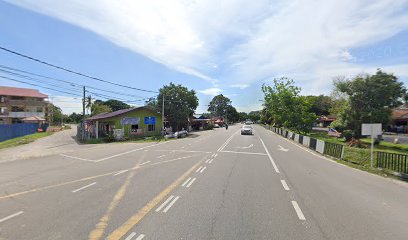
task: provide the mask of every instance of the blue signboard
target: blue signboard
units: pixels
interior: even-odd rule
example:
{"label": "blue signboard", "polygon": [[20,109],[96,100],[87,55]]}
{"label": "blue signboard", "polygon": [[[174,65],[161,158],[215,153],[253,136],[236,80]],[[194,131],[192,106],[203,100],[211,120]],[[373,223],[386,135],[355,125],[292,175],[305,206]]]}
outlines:
{"label": "blue signboard", "polygon": [[153,124],[153,125],[156,124],[156,117],[145,117],[144,120],[144,124],[150,125]]}
{"label": "blue signboard", "polygon": [[121,124],[124,125],[138,125],[140,122],[140,118],[133,118],[125,117],[121,119]]}

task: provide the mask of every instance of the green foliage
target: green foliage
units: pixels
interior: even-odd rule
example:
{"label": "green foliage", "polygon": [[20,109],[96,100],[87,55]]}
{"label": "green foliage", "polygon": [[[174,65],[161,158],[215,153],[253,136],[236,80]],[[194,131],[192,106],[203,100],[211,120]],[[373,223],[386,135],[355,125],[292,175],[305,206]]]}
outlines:
{"label": "green foliage", "polygon": [[64,114],[63,116],[61,108],[58,107],[52,104],[48,107],[48,113],[50,114],[51,118],[50,117],[51,121],[50,124],[53,125],[61,125],[64,118]]}
{"label": "green foliage", "polygon": [[261,111],[252,111],[248,113],[248,117],[251,121],[256,122],[260,120],[261,116]]}
{"label": "green foliage", "polygon": [[161,113],[162,111],[162,105],[163,95],[165,100],[164,109],[165,116],[170,125],[173,129],[173,131],[177,131],[187,127],[188,122],[188,118],[192,116],[198,106],[198,99],[194,90],[190,90],[182,85],[175,85],[173,82],[168,85],[163,87],[159,90],[159,94],[156,99],[146,105],[149,105]]}
{"label": "green foliage", "polygon": [[214,126],[213,124],[207,124],[209,125],[205,125],[203,129],[206,130],[211,130],[215,127]]}
{"label": "green foliage", "polygon": [[[117,111],[119,110],[131,108],[131,106],[123,102],[118,100],[111,99],[100,103],[101,104],[102,104],[109,107],[112,111]],[[95,103],[99,103],[99,102],[96,101]]]}
{"label": "green foliage", "polygon": [[294,85],[294,81],[287,78],[281,78],[279,79],[274,79],[273,86],[263,85],[262,89],[265,95],[265,101],[264,105],[269,114],[273,117],[273,122],[278,126],[282,126],[297,132],[305,133],[310,132],[312,125],[316,120],[316,115],[310,111],[310,104],[307,102],[305,97],[299,95],[300,93],[300,88]]}
{"label": "green foliage", "polygon": [[226,114],[226,119],[231,123],[240,121],[239,120],[240,116],[238,112],[235,107],[234,107],[230,105],[227,107]]}
{"label": "green foliage", "polygon": [[344,141],[349,142],[353,137],[353,131],[349,130],[346,130],[342,132],[342,137],[346,140]]}
{"label": "green foliage", "polygon": [[260,120],[261,122],[266,124],[271,125],[273,121],[273,117],[271,113],[267,108],[263,108],[261,111],[260,116]]}
{"label": "green foliage", "polygon": [[346,128],[345,124],[344,123],[341,119],[336,119],[335,121],[330,124],[330,127],[335,129],[336,130],[340,132],[343,132]]}
{"label": "green foliage", "polygon": [[64,121],[67,123],[78,123],[82,121],[82,114],[78,114],[74,112],[74,113],[71,114],[66,117]]}
{"label": "green foliage", "polygon": [[239,112],[239,121],[246,121],[248,118],[248,114],[244,112]]}
{"label": "green foliage", "polygon": [[105,104],[94,103],[91,108],[91,116],[98,115],[98,114],[112,112],[112,110],[109,106],[103,105]]}
{"label": "green foliage", "polygon": [[379,70],[378,70],[375,75],[359,76],[351,80],[340,80],[334,82],[335,90],[348,96],[348,106],[345,106],[340,112],[339,116],[348,129],[351,129],[356,137],[361,137],[361,123],[382,123],[384,127],[390,122],[391,109],[401,105],[403,99],[406,95],[406,90],[402,82],[399,82],[397,77],[392,74],[388,74]]}
{"label": "green foliage", "polygon": [[213,116],[220,117],[225,117],[227,112],[228,108],[231,107],[231,103],[232,103],[230,99],[220,94],[221,95],[214,96],[209,105],[208,110]]}
{"label": "green foliage", "polygon": [[309,103],[311,107],[310,108],[311,112],[315,113],[318,116],[326,115],[324,116],[326,116],[330,114],[330,109],[332,108],[333,102],[331,98],[332,97],[321,95],[317,96],[306,96],[306,99],[308,103]]}

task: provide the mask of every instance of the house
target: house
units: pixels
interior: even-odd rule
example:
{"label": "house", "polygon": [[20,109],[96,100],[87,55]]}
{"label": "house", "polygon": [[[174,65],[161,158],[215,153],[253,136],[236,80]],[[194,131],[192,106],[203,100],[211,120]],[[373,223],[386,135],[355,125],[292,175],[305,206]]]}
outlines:
{"label": "house", "polygon": [[27,122],[36,123],[44,123],[47,116],[47,110],[48,102],[46,99],[49,97],[35,89],[21,88],[10,87],[0,86],[0,124],[10,124]]}
{"label": "house", "polygon": [[408,107],[400,107],[393,110],[391,116],[391,123],[388,127],[387,131],[392,132],[403,133],[407,133],[408,131]]}
{"label": "house", "polygon": [[323,128],[330,126],[330,124],[336,120],[336,116],[330,115],[326,116],[322,115],[324,116],[320,116],[318,119],[319,124],[317,125],[320,127],[325,127]]}
{"label": "house", "polygon": [[202,130],[206,128],[211,123],[211,119],[210,119],[206,117],[202,114],[193,114],[193,115],[190,122],[191,122],[191,126],[192,130]]}
{"label": "house", "polygon": [[135,138],[145,136],[149,136],[160,135],[163,123],[161,115],[150,108],[146,106],[141,107],[135,107],[127,109],[124,109],[109,113],[104,113],[96,115],[86,119],[86,128],[89,135],[94,138],[104,137],[115,134],[118,132],[125,138]]}

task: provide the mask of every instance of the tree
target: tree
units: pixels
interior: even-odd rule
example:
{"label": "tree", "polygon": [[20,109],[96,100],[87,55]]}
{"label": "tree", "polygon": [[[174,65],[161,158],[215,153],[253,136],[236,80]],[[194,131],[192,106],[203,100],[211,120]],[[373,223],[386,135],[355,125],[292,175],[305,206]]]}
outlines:
{"label": "tree", "polygon": [[238,122],[240,118],[240,115],[236,109],[236,108],[230,105],[227,108],[226,115],[227,121],[231,123],[236,122]]}
{"label": "tree", "polygon": [[282,78],[273,80],[273,86],[265,85],[261,86],[265,96],[265,100],[264,105],[270,116],[273,116],[273,122],[278,126],[282,126],[297,132],[306,133],[311,130],[313,122],[316,122],[316,115],[310,111],[310,104],[307,102],[305,97],[299,95],[300,93],[300,88],[294,85],[293,80],[286,78]]}
{"label": "tree", "polygon": [[88,115],[90,110],[91,110],[92,104],[92,97],[93,96],[89,95],[85,98],[85,107],[88,111]]}
{"label": "tree", "polygon": [[146,104],[162,114],[162,105],[163,95],[165,100],[164,109],[165,116],[170,125],[173,129],[173,131],[177,131],[188,126],[188,119],[193,115],[195,111],[198,106],[198,99],[194,90],[190,90],[185,87],[181,85],[175,85],[174,83],[170,83],[170,84],[161,88],[158,95],[156,99],[150,101]]}
{"label": "tree", "polygon": [[[110,99],[108,100],[103,102],[102,104],[108,106],[113,111],[117,111],[119,110],[131,108],[131,106],[121,101],[112,99]],[[96,101],[95,103],[97,103]]]}
{"label": "tree", "polygon": [[248,114],[245,112],[239,112],[239,121],[242,121],[240,122],[245,121],[248,119]]}
{"label": "tree", "polygon": [[263,123],[265,123],[269,125],[272,124],[273,120],[273,117],[268,109],[264,107],[261,111],[260,116],[260,121]]}
{"label": "tree", "polygon": [[260,112],[261,111],[252,111],[248,113],[248,117],[251,121],[255,122],[259,121],[261,117]]}
{"label": "tree", "polygon": [[91,116],[97,115],[98,114],[112,112],[112,110],[109,106],[102,104],[98,103],[94,103],[93,105],[92,103],[91,112]]}
{"label": "tree", "polygon": [[214,96],[209,105],[208,110],[213,116],[218,117],[225,117],[226,114],[229,107],[231,107],[231,103],[232,103],[230,99],[220,94],[221,95]]}
{"label": "tree", "polygon": [[406,98],[406,90],[402,82],[398,81],[398,78],[392,74],[388,74],[378,69],[375,75],[358,76],[351,80],[339,80],[334,82],[335,91],[346,94],[348,98],[348,104],[347,108],[340,112],[340,116],[346,128],[352,130],[355,137],[361,137],[361,123],[382,123],[384,127],[389,124],[392,108],[402,105],[402,101]]}
{"label": "tree", "polygon": [[67,117],[65,120],[66,123],[78,123],[82,121],[82,114],[78,114],[74,112],[75,113],[73,113],[68,116]]}
{"label": "tree", "polygon": [[48,107],[49,123],[51,125],[59,125],[62,123],[64,116],[63,116],[61,108],[52,104],[51,103]]}
{"label": "tree", "polygon": [[306,100],[308,101],[311,106],[310,110],[318,116],[322,116],[322,115],[326,116],[330,114],[330,107],[331,109],[333,103],[331,98],[332,97],[323,95],[315,96],[311,96],[313,95],[309,96],[306,96]]}

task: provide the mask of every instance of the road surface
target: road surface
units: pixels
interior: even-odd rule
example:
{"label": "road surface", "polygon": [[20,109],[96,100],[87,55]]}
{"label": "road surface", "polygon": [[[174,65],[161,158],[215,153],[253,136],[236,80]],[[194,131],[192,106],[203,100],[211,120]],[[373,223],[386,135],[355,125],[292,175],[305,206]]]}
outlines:
{"label": "road surface", "polygon": [[28,239],[32,240],[59,239],[124,239],[128,240],[155,239],[348,239],[408,239],[408,188],[406,184],[349,168],[310,152],[259,126],[255,127],[254,136],[240,136],[239,124],[226,129],[201,132],[195,137],[159,143],[97,145],[64,154],[0,163],[0,239]]}

